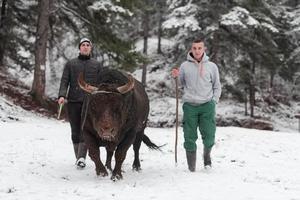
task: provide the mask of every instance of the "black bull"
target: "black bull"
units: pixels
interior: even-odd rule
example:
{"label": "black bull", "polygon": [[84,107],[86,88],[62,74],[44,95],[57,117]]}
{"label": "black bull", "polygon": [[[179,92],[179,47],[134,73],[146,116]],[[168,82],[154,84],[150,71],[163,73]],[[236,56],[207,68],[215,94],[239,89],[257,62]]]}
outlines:
{"label": "black bull", "polygon": [[[106,70],[101,75],[101,82],[97,87],[87,84],[83,79],[83,74],[80,75],[78,81],[80,87],[88,93],[87,97],[84,104],[84,120],[82,129],[84,139],[88,149],[90,158],[94,161],[97,175],[105,176],[109,175],[105,166],[112,172],[111,180],[122,179],[121,168],[128,149],[133,143],[134,156],[133,169],[140,170],[139,150],[142,141],[149,147],[153,149],[159,149],[159,147],[150,141],[150,140],[144,133],[149,112],[149,99],[142,84],[136,80],[130,75],[126,75],[116,70]],[[107,153],[106,162],[104,166],[100,158],[100,146],[105,146]],[[111,163],[112,157],[115,152],[115,166],[112,171]]]}

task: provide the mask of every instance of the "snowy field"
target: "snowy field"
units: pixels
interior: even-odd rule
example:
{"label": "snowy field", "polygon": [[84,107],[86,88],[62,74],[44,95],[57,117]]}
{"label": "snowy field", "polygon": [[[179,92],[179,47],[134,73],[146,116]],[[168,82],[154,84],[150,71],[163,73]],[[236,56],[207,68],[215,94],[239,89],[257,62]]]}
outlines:
{"label": "snowy field", "polygon": [[[177,200],[190,199],[213,200],[235,199],[240,200],[300,200],[300,133],[273,132],[229,127],[217,127],[216,144],[212,152],[213,166],[212,171],[204,171],[202,163],[202,144],[198,143],[198,152],[197,168],[195,173],[190,173],[187,169],[184,151],[182,147],[182,129],[179,129],[178,154],[178,164],[175,166],[174,155],[174,129],[163,129],[147,128],[146,133],[155,143],[160,145],[166,143],[161,152],[149,150],[144,144],[141,148],[142,172],[136,172],[131,170],[133,159],[133,151],[131,147],[128,152],[127,157],[123,165],[123,180],[112,182],[109,177],[96,177],[93,163],[88,157],[86,170],[77,170],[74,164],[75,162],[70,136],[70,129],[68,123],[40,117],[33,115],[28,115],[19,121],[0,122],[0,138],[1,142],[0,155],[0,200],[38,200],[42,199],[87,200],[136,200],[144,199],[163,200],[168,199]],[[106,156],[102,148],[102,158]]]}

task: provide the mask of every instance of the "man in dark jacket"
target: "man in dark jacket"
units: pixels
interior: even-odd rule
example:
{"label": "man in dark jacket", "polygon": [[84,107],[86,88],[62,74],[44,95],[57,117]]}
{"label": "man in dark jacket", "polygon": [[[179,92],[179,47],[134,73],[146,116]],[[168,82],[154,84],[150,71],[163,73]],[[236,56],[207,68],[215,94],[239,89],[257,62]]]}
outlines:
{"label": "man in dark jacket", "polygon": [[96,85],[97,79],[99,73],[102,68],[99,62],[92,58],[91,59],[92,44],[90,40],[86,38],[80,39],[79,48],[80,52],[78,57],[71,60],[67,62],[64,68],[61,80],[59,92],[58,97],[58,104],[64,104],[66,97],[68,101],[67,104],[69,120],[71,127],[71,136],[73,144],[75,154],[76,158],[76,162],[77,168],[81,169],[85,167],[85,160],[87,152],[85,144],[81,135],[81,117],[83,106],[83,102],[85,95],[83,90],[81,90],[77,82],[77,79],[80,73],[82,72],[84,76],[84,80],[88,83],[92,85]]}

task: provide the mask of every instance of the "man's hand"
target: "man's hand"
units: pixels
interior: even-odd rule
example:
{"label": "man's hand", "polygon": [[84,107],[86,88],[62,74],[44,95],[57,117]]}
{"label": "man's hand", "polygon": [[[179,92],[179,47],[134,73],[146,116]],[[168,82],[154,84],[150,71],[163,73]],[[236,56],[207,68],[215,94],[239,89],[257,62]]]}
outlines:
{"label": "man's hand", "polygon": [[60,105],[65,103],[65,98],[64,97],[60,97],[58,100],[58,104]]}
{"label": "man's hand", "polygon": [[171,73],[173,78],[177,78],[179,75],[179,69],[177,68],[173,68]]}

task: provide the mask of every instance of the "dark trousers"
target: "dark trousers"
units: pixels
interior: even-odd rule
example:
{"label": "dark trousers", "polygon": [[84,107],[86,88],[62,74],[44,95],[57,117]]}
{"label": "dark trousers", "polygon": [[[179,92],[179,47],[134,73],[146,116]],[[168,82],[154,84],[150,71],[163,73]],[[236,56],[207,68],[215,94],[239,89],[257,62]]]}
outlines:
{"label": "dark trousers", "polygon": [[67,106],[68,108],[68,115],[71,128],[71,137],[72,141],[74,144],[78,143],[83,142],[83,138],[81,132],[81,121],[82,103],[80,102],[68,102]]}

